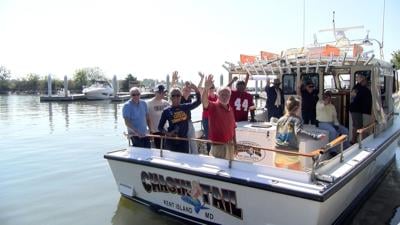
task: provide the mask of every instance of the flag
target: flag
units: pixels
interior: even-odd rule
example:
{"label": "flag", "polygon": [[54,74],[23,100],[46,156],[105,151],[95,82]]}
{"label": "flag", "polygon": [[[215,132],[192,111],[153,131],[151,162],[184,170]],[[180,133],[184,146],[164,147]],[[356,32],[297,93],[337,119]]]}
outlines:
{"label": "flag", "polygon": [[260,56],[261,54],[261,59],[266,60],[277,59],[279,55],[274,53],[263,51],[261,51]]}
{"label": "flag", "polygon": [[240,57],[240,62],[244,64],[245,63],[254,63],[256,59],[256,57],[254,56],[247,55],[241,54]]}
{"label": "flag", "polygon": [[356,57],[363,52],[363,47],[359,45],[355,44],[353,46],[353,57]]}

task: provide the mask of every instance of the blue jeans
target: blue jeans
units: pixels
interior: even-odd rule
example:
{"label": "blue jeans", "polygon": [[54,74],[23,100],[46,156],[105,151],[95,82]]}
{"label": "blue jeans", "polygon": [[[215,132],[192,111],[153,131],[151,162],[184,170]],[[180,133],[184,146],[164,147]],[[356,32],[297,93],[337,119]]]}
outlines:
{"label": "blue jeans", "polygon": [[[204,118],[202,119],[203,133],[203,138],[207,140],[209,139],[208,136],[208,125],[209,123],[208,118]],[[211,146],[208,142],[206,145],[207,147],[207,151],[210,152]]]}
{"label": "blue jeans", "polygon": [[[336,129],[333,123],[334,122],[319,122],[319,124],[318,124],[320,129],[327,130],[329,133],[329,142],[330,142],[339,136],[339,134],[348,135],[348,129],[345,127],[341,125],[338,125]],[[350,145],[349,141],[347,139],[343,144],[343,148],[345,149],[349,147]],[[333,151],[337,151],[339,149],[337,148],[333,148]]]}

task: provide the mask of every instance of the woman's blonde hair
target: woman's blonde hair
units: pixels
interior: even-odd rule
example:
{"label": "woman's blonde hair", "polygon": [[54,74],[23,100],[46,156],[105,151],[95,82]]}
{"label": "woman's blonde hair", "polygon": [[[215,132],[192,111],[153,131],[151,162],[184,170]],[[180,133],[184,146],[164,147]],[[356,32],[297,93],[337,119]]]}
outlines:
{"label": "woman's blonde hair", "polygon": [[301,99],[297,96],[289,96],[289,97],[286,102],[286,108],[285,106],[286,114],[288,114],[293,113],[297,111],[301,104]]}

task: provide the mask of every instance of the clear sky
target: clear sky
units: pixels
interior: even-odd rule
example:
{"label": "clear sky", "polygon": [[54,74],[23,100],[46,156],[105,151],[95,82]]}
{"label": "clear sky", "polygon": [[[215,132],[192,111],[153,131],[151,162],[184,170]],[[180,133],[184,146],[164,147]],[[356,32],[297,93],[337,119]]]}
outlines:
{"label": "clear sky", "polygon": [[[225,61],[238,62],[240,54],[256,55],[262,50],[280,53],[284,49],[303,46],[303,0],[144,0],[140,1],[124,0],[0,0],[0,64],[11,70],[12,77],[20,77],[32,72],[44,76],[50,73],[59,78],[65,75],[71,77],[76,69],[87,67],[100,67],[110,79],[115,74],[121,80],[131,73],[141,79],[145,78],[164,79],[166,75],[177,69],[184,80],[198,81],[197,71],[218,75],[227,73],[221,66]],[[327,34],[317,32],[321,29],[332,28],[332,12],[335,11],[336,27],[364,25],[365,29],[350,31],[346,34],[351,38],[363,38],[369,29],[371,38],[382,39],[383,0],[337,0],[333,1],[315,0],[305,0],[305,44],[313,42],[313,34],[317,33],[320,41],[326,41]],[[386,0],[384,43],[385,59],[390,61],[392,52],[400,49],[399,39],[400,0]]]}

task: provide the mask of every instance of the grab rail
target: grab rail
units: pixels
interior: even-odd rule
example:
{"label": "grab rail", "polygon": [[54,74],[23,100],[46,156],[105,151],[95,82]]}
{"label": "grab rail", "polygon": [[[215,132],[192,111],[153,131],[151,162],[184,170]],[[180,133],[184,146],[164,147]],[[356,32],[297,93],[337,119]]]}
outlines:
{"label": "grab rail", "polygon": [[[328,150],[337,146],[340,145],[340,162],[343,162],[343,144],[347,139],[348,135],[341,135],[332,141],[328,143],[323,147],[315,150],[309,153],[296,152],[285,150],[273,148],[265,148],[257,146],[240,144],[234,144],[235,147],[241,147],[250,148],[263,151],[268,151],[272,152],[305,157],[312,158],[313,164],[311,170],[311,177],[313,181],[315,178],[315,171],[319,164],[321,159],[321,155],[325,154]],[[161,138],[160,153],[160,157],[163,157],[163,139],[175,140],[188,141],[192,140],[200,142],[221,145],[227,143],[203,139],[193,138],[189,138],[175,137],[159,135],[148,134],[143,137],[156,138]],[[233,159],[229,153],[229,168],[231,168]],[[137,135],[129,135],[124,132],[124,135],[129,139],[134,136],[139,136]]]}
{"label": "grab rail", "polygon": [[363,148],[362,147],[362,142],[363,138],[362,137],[363,133],[364,133],[369,130],[375,127],[377,125],[375,124],[377,123],[373,122],[369,124],[365,127],[358,129],[357,132],[359,135],[358,134],[358,139],[359,149]]}

